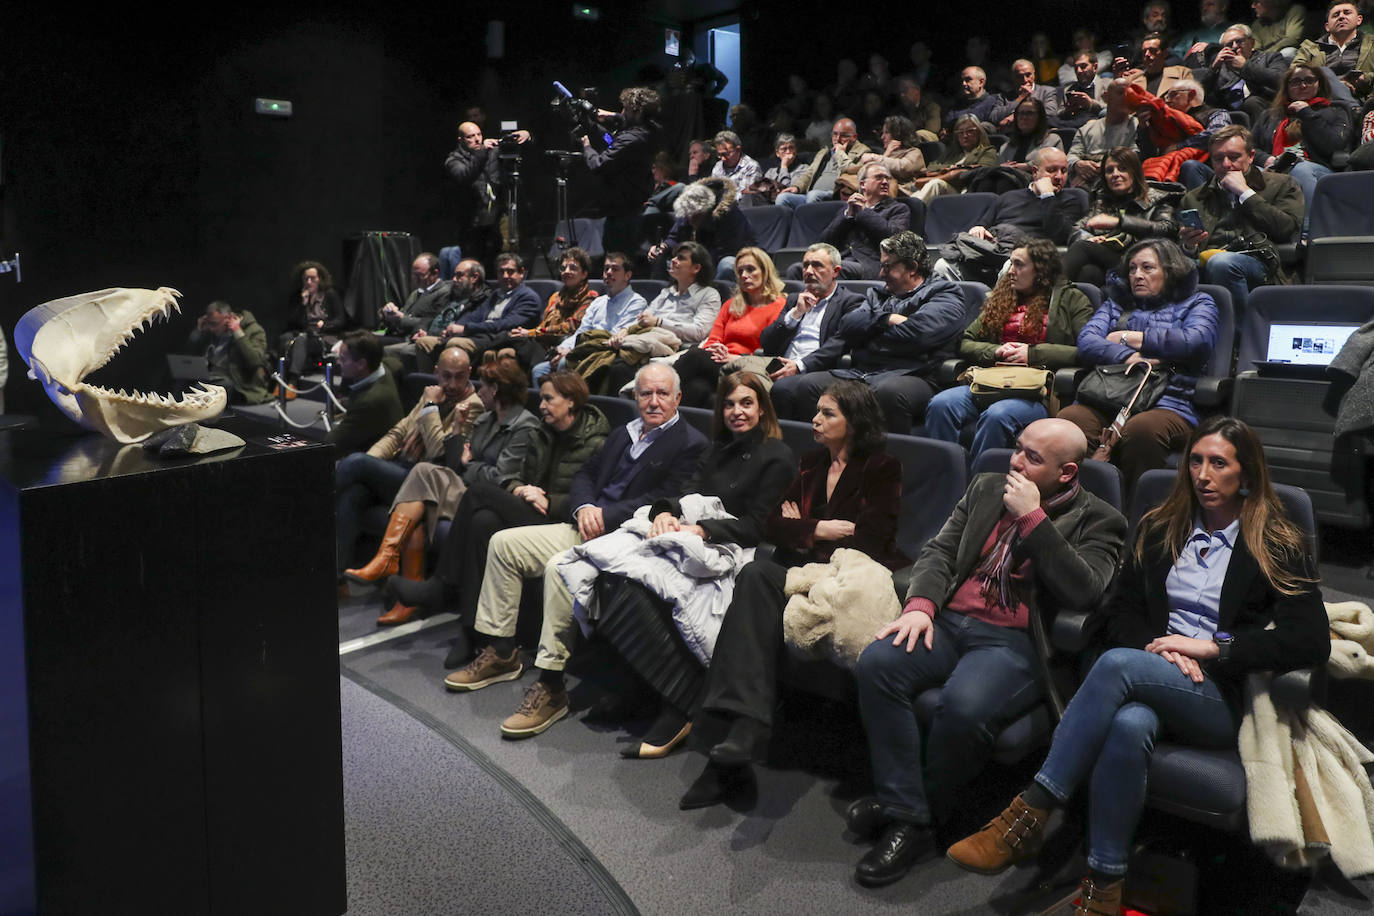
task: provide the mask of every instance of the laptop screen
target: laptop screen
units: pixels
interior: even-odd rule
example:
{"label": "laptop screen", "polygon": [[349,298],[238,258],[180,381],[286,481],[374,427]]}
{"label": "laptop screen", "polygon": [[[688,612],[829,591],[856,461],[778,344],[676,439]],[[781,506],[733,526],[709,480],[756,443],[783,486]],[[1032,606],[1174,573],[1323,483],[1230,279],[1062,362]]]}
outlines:
{"label": "laptop screen", "polygon": [[1323,323],[1289,324],[1274,323],[1270,327],[1267,361],[1273,363],[1288,363],[1298,365],[1324,366],[1329,364],[1358,326]]}

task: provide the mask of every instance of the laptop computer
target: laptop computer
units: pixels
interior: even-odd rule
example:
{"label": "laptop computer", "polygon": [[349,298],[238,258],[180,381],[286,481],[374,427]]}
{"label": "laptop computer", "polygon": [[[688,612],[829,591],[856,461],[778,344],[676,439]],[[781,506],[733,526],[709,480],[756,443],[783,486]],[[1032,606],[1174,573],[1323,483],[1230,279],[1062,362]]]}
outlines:
{"label": "laptop computer", "polygon": [[1358,326],[1331,322],[1281,323],[1275,322],[1270,327],[1266,359],[1256,363],[1256,370],[1260,376],[1312,379],[1324,379],[1327,367]]}
{"label": "laptop computer", "polygon": [[172,378],[177,381],[214,381],[218,376],[210,370],[206,355],[167,354],[167,360],[168,368]]}

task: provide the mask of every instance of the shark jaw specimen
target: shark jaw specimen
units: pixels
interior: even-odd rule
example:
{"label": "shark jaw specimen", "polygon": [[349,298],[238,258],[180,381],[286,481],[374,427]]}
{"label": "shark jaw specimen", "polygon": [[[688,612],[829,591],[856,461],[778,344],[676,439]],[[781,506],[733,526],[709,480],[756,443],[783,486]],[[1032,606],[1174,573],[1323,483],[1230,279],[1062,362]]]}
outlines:
{"label": "shark jaw specimen", "polygon": [[156,290],[113,288],[60,299],[34,307],[21,318],[15,329],[16,348],[30,368],[29,376],[41,382],[51,400],[74,421],[124,443],[139,442],[158,430],[217,417],[227,404],[227,393],[223,387],[199,384],[179,400],[157,393],[114,391],[85,383],[85,378],[105,365],[143,329],[170,317],[173,309],[180,313],[179,291],[164,287]]}

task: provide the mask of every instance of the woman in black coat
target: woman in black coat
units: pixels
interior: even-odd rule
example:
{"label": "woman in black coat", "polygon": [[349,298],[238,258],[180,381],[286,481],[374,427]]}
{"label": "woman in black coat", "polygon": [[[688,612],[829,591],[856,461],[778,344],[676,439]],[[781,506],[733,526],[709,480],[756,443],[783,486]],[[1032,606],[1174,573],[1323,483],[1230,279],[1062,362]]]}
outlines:
{"label": "woman in black coat", "polygon": [[1126,249],[1144,238],[1174,238],[1178,232],[1175,214],[1176,193],[1150,187],[1145,178],[1140,156],[1134,149],[1118,147],[1108,152],[1102,160],[1101,179],[1093,193],[1088,213],[1078,221],[1070,235],[1070,245],[1063,261],[1065,273],[1070,281],[1102,286],[1109,270],[1117,265]]}
{"label": "woman in black coat", "polygon": [[[766,520],[776,509],[796,474],[796,463],[790,448],[781,441],[781,431],[764,381],[755,373],[744,371],[726,374],[719,383],[716,401],[713,444],[684,493],[718,497],[732,519],[703,520],[693,526],[682,522],[680,499],[663,499],[650,506],[651,537],[676,530],[697,534],[709,543],[727,543],[754,548],[762,539]],[[636,582],[613,576],[603,576],[600,586],[605,597],[596,625],[598,634],[604,636],[662,700],[659,717],[640,743],[628,745],[622,752],[625,757],[648,758],[666,756],[686,739],[705,678],[705,669],[678,630],[671,607]]]}

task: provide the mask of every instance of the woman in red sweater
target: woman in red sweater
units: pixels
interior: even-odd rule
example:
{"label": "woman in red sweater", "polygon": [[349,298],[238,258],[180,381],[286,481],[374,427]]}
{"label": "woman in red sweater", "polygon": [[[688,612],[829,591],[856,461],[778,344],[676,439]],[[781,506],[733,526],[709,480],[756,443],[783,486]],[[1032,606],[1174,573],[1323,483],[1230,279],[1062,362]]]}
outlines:
{"label": "woman in red sweater", "polygon": [[785,303],[782,282],[769,255],[757,247],[745,247],[736,254],[736,288],[733,296],[724,303],[708,336],[698,347],[686,350],[674,365],[682,381],[683,404],[696,407],[709,407],[722,371],[739,357],[752,355],[759,346],[760,333],[777,318]]}

